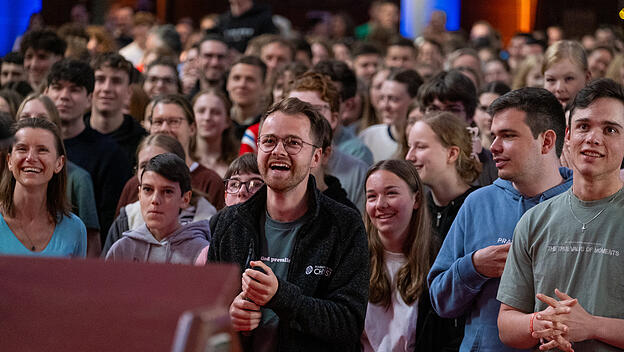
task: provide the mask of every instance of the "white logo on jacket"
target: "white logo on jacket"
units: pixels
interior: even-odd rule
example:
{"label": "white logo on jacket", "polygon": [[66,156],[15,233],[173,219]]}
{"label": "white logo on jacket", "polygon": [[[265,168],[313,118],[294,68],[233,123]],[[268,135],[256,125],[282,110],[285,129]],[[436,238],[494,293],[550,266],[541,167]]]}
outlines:
{"label": "white logo on jacket", "polygon": [[321,266],[317,265],[313,266],[309,265],[311,266],[306,267],[305,273],[308,275],[313,274],[319,276],[324,276],[329,277],[331,274],[333,270],[330,268],[325,266]]}

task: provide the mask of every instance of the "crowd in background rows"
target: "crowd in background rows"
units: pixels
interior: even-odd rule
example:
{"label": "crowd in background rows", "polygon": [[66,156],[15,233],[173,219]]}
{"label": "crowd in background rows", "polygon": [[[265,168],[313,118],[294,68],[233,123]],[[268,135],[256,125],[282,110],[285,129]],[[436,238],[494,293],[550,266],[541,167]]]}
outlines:
{"label": "crowd in background rows", "polygon": [[[183,198],[173,205],[175,222],[194,234],[175,240],[190,241],[174,255],[166,249],[141,252],[144,260],[205,264],[212,235],[207,221],[221,209],[244,202],[265,185],[263,166],[252,155],[270,153],[281,145],[293,159],[307,144],[320,150],[318,164],[309,169],[320,192],[362,215],[367,229],[371,271],[369,302],[380,307],[380,312],[369,306],[368,314],[385,321],[384,310],[393,304],[405,320],[386,322],[393,329],[411,334],[417,329],[404,321],[421,321],[432,306],[413,309],[415,302],[428,302],[427,274],[465,198],[478,188],[492,184],[500,176],[495,159],[497,154],[490,105],[509,92],[528,87],[545,88],[554,98],[536,93],[547,107],[568,112],[577,93],[595,79],[606,78],[624,84],[624,37],[619,27],[602,26],[581,38],[567,38],[561,27],[553,26],[530,33],[517,33],[505,44],[497,30],[485,21],[475,22],[467,33],[446,31],[444,12],[434,12],[427,27],[415,41],[398,34],[399,8],[391,1],[373,1],[369,9],[370,21],[356,27],[346,11],[313,18],[304,32],[296,30],[287,18],[273,15],[267,6],[250,0],[232,1],[226,14],[204,16],[197,27],[188,17],[173,24],[160,24],[153,14],[113,5],[103,26],[91,25],[84,5],[72,7],[72,21],[54,29],[46,27],[41,15],[33,15],[28,32],[16,39],[15,50],[3,57],[0,73],[0,113],[4,126],[13,126],[1,183],[0,253],[31,254],[106,257],[111,260],[128,259],[119,241],[128,235],[157,247],[178,230],[177,226],[140,230],[146,221],[144,198],[154,187],[146,187],[141,176],[157,179],[153,172],[179,185]],[[316,141],[262,135],[261,124],[274,112],[287,111],[297,104],[287,98],[295,98],[308,103],[323,118]],[[384,192],[384,182],[398,182],[404,197],[392,206],[407,207],[408,236],[390,249],[376,203]],[[427,326],[424,331],[457,348],[462,338],[465,315]],[[367,317],[363,346],[376,349],[389,328],[370,323]],[[553,150],[562,166],[569,166],[569,151],[560,144]],[[417,339],[410,335],[408,346],[440,346],[436,341]],[[295,171],[295,162],[271,166],[276,170]],[[388,257],[389,252],[403,252],[404,256]],[[189,175],[175,173],[181,166]],[[570,184],[571,176],[561,176]]]}

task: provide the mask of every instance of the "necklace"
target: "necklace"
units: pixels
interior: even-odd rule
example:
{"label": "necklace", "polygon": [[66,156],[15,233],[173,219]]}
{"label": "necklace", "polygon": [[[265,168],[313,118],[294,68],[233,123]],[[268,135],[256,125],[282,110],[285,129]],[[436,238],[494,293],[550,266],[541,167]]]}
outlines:
{"label": "necklace", "polygon": [[612,197],[608,202],[607,205],[589,220],[585,222],[581,221],[575,214],[572,208],[571,199],[571,191],[568,195],[568,200],[570,211],[572,215],[578,223],[579,222],[582,226],[582,232],[584,233],[587,227],[587,225],[593,221],[601,215],[609,206],[611,202],[615,199],[617,194]]}
{"label": "necklace", "polygon": [[27,231],[23,231],[22,229],[21,233],[26,236],[31,245],[30,251],[31,250],[33,253],[36,249],[36,247],[34,242],[27,233]]}

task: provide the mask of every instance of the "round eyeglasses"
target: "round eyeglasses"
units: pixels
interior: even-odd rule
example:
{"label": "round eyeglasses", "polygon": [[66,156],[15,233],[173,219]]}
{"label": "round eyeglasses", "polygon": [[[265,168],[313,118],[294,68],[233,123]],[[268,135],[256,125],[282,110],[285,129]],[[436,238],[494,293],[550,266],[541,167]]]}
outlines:
{"label": "round eyeglasses", "polygon": [[225,190],[227,193],[234,194],[238,193],[244,185],[246,188],[247,192],[252,193],[252,194],[259,190],[264,184],[263,180],[255,178],[245,182],[235,179],[228,179],[224,180],[225,184]]}
{"label": "round eyeglasses", "polygon": [[304,145],[309,145],[315,148],[319,148],[319,147],[311,143],[303,141],[301,138],[293,136],[282,138],[272,135],[261,135],[258,140],[258,145],[259,149],[266,153],[269,153],[273,151],[281,140],[281,142],[286,152],[291,155],[294,155],[300,152]]}

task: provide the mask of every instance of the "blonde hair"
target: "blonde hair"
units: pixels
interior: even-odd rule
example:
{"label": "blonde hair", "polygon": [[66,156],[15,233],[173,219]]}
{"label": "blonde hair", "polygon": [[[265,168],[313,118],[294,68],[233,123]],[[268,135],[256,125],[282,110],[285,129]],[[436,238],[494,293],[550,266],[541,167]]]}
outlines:
{"label": "blonde hair", "polygon": [[481,163],[472,154],[472,139],[468,129],[468,125],[464,120],[449,112],[442,112],[424,116],[422,122],[426,123],[433,131],[440,142],[446,148],[453,146],[459,147],[458,157],[455,163],[455,169],[465,183],[470,184],[478,178],[482,169]]}
{"label": "blonde hair", "polygon": [[579,67],[584,72],[588,71],[588,64],[586,52],[580,43],[576,41],[565,40],[561,40],[549,46],[544,56],[544,61],[542,67],[542,73],[544,73],[553,65],[564,59],[568,59]]}
{"label": "blonde hair", "polygon": [[530,71],[537,67],[541,70],[543,65],[544,57],[541,55],[530,55],[525,58],[518,66],[513,78],[512,86],[512,90],[514,90],[528,86],[527,85],[527,78]]}
{"label": "blonde hair", "polygon": [[17,111],[16,116],[16,120],[20,120],[20,116],[24,109],[27,103],[31,101],[36,100],[40,101],[46,110],[48,115],[46,119],[50,121],[56,125],[60,130],[61,126],[61,120],[57,109],[53,101],[47,96],[40,93],[30,93],[21,103]]}
{"label": "blonde hair", "polygon": [[613,80],[621,84],[624,84],[624,82],[621,77],[620,72],[622,68],[624,65],[624,56],[623,54],[619,54],[614,57],[607,69],[605,77]]}

